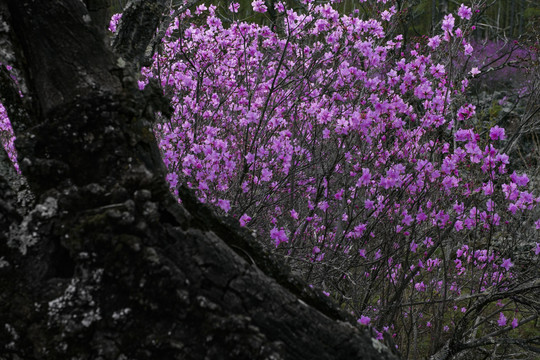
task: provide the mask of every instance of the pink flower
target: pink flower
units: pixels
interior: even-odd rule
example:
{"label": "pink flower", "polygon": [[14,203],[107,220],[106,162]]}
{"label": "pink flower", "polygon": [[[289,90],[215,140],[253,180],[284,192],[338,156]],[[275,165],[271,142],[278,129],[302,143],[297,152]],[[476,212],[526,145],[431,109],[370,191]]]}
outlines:
{"label": "pink flower", "polygon": [[363,234],[367,227],[367,225],[363,223],[360,223],[360,224],[354,227],[354,231],[355,237],[360,238]]}
{"label": "pink flower", "polygon": [[178,179],[179,181],[178,175],[175,173],[169,173],[168,175],[167,173],[166,179],[169,184],[169,187],[172,189],[176,189],[178,184]]}
{"label": "pink flower", "polygon": [[468,56],[471,55],[474,49],[473,48],[469,43],[465,43],[467,44],[464,44],[464,54]]}
{"label": "pink flower", "polygon": [[280,13],[281,13],[285,11],[285,7],[283,3],[280,1],[274,4],[274,8]]}
{"label": "pink flower", "polygon": [[424,241],[423,242],[424,245],[429,248],[430,247],[434,245],[434,244],[431,237],[426,237]]}
{"label": "pink flower", "polygon": [[502,267],[507,271],[509,271],[510,268],[514,266],[510,258],[506,259],[503,259],[501,266]]}
{"label": "pink flower", "polygon": [[224,211],[227,213],[230,211],[231,207],[230,202],[229,200],[219,199],[218,200],[217,205]]}
{"label": "pink flower", "polygon": [[386,10],[381,13],[381,18],[386,21],[390,21],[392,16],[392,12],[391,14],[388,10]]}
{"label": "pink flower", "polygon": [[267,8],[263,0],[254,0],[251,4],[253,8],[253,11],[261,13],[265,13],[267,10]]}
{"label": "pink flower", "polygon": [[358,180],[356,186],[357,184],[357,187],[365,186],[369,185],[371,178],[370,170],[366,168],[363,168],[362,170],[362,174]]}
{"label": "pink flower", "polygon": [[476,67],[474,67],[470,70],[470,75],[471,73],[472,77],[474,77],[482,72]]}
{"label": "pink flower", "polygon": [[272,171],[264,167],[261,173],[261,181],[267,182],[271,180],[273,173]]}
{"label": "pink flower", "polygon": [[250,220],[251,222],[251,217],[246,214],[245,214],[240,217],[239,222],[242,227],[246,226],[246,225]]}
{"label": "pink flower", "polygon": [[510,176],[511,179],[516,185],[526,187],[529,181],[527,174],[519,175],[514,171]]}
{"label": "pink flower", "polygon": [[484,195],[489,195],[493,194],[494,190],[494,185],[492,181],[490,179],[488,182],[483,184],[482,188]]}
{"label": "pink flower", "polygon": [[238,13],[239,7],[240,9],[240,4],[235,2],[229,5],[229,10],[234,13]]}
{"label": "pink flower", "polygon": [[275,226],[274,228],[270,230],[270,238],[274,240],[276,248],[280,243],[284,242],[288,242],[288,239],[283,229],[279,229],[279,231]]}
{"label": "pink flower", "polygon": [[534,251],[535,251],[535,255],[539,255],[540,253],[540,243],[536,243],[536,247]]}
{"label": "pink flower", "polygon": [[420,292],[424,292],[426,289],[426,285],[422,282],[418,283],[415,284],[415,289]]}
{"label": "pink flower", "polygon": [[197,15],[199,15],[203,13],[203,11],[208,10],[209,9],[205,6],[207,5],[202,4],[200,5],[196,8],[195,13]]}
{"label": "pink flower", "polygon": [[502,327],[506,325],[507,321],[507,319],[503,313],[501,312],[499,317],[498,322],[497,320],[498,325]]}
{"label": "pink flower", "polygon": [[322,211],[326,211],[329,207],[329,205],[327,201],[323,201],[318,204],[318,208],[322,210]]}
{"label": "pink flower", "polygon": [[454,26],[455,20],[455,19],[452,14],[448,14],[444,17],[443,22],[441,27],[443,31],[451,32]]}
{"label": "pink flower", "polygon": [[511,325],[513,329],[517,327],[519,324],[518,319],[514,317],[512,322]]}
{"label": "pink flower", "polygon": [[471,8],[468,7],[463,4],[461,4],[460,8],[459,8],[457,13],[459,17],[463,19],[470,20],[472,15],[472,11]]}
{"label": "pink flower", "polygon": [[293,219],[298,220],[298,214],[293,208],[291,211],[290,209],[290,214]]}
{"label": "pink flower", "polygon": [[368,325],[371,321],[370,317],[362,315],[360,318],[359,320],[358,318],[358,323],[362,324],[363,325]]}
{"label": "pink flower", "polygon": [[119,13],[112,15],[109,26],[108,30],[114,33],[117,31],[117,26],[119,22],[122,17],[122,13]]}
{"label": "pink flower", "polygon": [[428,42],[428,46],[434,50],[435,49],[440,45],[441,41],[441,39],[439,35],[437,35],[429,39]]}
{"label": "pink flower", "polygon": [[506,139],[505,132],[504,128],[502,128],[498,126],[494,126],[494,127],[490,129],[490,138],[493,140],[502,140]]}

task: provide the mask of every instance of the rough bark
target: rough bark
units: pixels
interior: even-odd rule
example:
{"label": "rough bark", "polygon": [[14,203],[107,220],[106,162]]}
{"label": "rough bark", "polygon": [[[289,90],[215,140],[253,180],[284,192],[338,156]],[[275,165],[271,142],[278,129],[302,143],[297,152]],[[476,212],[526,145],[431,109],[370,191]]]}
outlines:
{"label": "rough bark", "polygon": [[19,44],[34,106],[26,119],[12,115],[18,123],[17,143],[22,171],[35,195],[37,204],[27,213],[20,209],[15,192],[4,175],[0,174],[0,322],[0,359],[333,359],[393,359],[393,355],[326,299],[291,275],[273,256],[265,253],[252,237],[230,220],[218,218],[212,210],[199,204],[188,190],[181,189],[183,205],[173,199],[163,178],[163,167],[150,125],[149,96],[123,81],[124,72],[116,66],[116,57],[105,44],[82,1],[58,0],[54,2],[13,0],[2,3],[3,16],[10,19],[14,44]]}

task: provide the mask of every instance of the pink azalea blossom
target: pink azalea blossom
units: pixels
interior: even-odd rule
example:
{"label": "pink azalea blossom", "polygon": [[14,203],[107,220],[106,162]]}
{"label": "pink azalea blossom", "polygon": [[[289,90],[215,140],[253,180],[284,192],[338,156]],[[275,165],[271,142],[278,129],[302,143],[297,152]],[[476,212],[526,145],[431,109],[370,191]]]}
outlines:
{"label": "pink azalea blossom", "polygon": [[236,2],[234,2],[230,4],[228,8],[229,8],[230,11],[234,13],[238,13],[239,7],[240,9],[240,4]]}
{"label": "pink azalea blossom", "polygon": [[367,316],[361,315],[360,319],[358,319],[358,323],[362,324],[363,325],[367,325],[371,322],[371,318]]}
{"label": "pink azalea blossom", "polygon": [[420,292],[424,292],[426,289],[426,285],[422,282],[418,283],[415,284],[415,289]]}
{"label": "pink azalea blossom", "polygon": [[436,35],[436,36],[429,38],[428,42],[428,46],[434,50],[440,45],[441,41],[441,39],[439,35]]}
{"label": "pink azalea blossom", "polygon": [[510,258],[506,259],[503,259],[501,266],[503,268],[507,271],[509,271],[510,268],[514,266],[514,264],[512,263]]}
{"label": "pink azalea blossom", "polygon": [[506,139],[505,133],[505,129],[498,126],[495,126],[490,129],[490,138],[493,140],[502,140]]}
{"label": "pink azalea blossom", "polygon": [[254,12],[264,13],[267,11],[267,7],[264,2],[263,0],[254,0],[251,4]]}
{"label": "pink azalea blossom", "polygon": [[217,205],[224,211],[227,213],[230,211],[231,207],[230,201],[228,200],[222,199],[218,199]]}
{"label": "pink azalea blossom", "polygon": [[460,8],[459,8],[457,13],[459,17],[463,19],[470,20],[472,15],[472,11],[470,7],[468,7],[463,4],[461,4]]}
{"label": "pink azalea blossom", "polygon": [[470,70],[470,75],[471,73],[472,77],[474,77],[482,72],[476,67],[474,67]]}
{"label": "pink azalea blossom", "polygon": [[285,7],[283,3],[283,2],[280,1],[274,4],[275,11],[276,10],[280,13],[284,12],[285,11]]}
{"label": "pink azalea blossom", "polygon": [[275,226],[274,228],[270,230],[270,238],[275,241],[274,242],[276,247],[283,242],[288,242],[288,238],[283,229],[277,229]]}
{"label": "pink azalea blossom", "polygon": [[527,186],[529,179],[527,175],[525,174],[520,175],[518,174],[514,171],[510,176],[510,179],[518,186]]}
{"label": "pink azalea blossom", "polygon": [[246,214],[244,214],[240,217],[239,222],[242,227],[246,226],[247,223],[251,221],[251,217]]}
{"label": "pink azalea blossom", "polygon": [[513,330],[514,329],[517,327],[518,327],[519,323],[517,318],[514,317],[511,324]]}
{"label": "pink azalea blossom", "polygon": [[455,19],[452,14],[448,14],[444,17],[441,28],[448,33],[452,31],[453,27],[454,27]]}
{"label": "pink azalea blossom", "polygon": [[465,44],[464,45],[464,53],[467,57],[468,56],[472,54],[474,49],[473,48],[471,45],[472,44],[467,43]]}
{"label": "pink azalea blossom", "polygon": [[501,311],[499,318],[497,322],[499,326],[503,327],[504,325],[505,327],[507,323],[507,319],[503,313]]}
{"label": "pink azalea blossom", "polygon": [[113,15],[112,16],[109,25],[108,30],[114,33],[117,31],[117,26],[122,17],[122,13],[118,13]]}

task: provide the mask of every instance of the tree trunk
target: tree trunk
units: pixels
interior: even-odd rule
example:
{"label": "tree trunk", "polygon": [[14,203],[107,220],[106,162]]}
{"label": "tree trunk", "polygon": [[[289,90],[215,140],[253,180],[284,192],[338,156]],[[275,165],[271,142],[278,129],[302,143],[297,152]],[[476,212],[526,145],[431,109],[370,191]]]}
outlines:
{"label": "tree trunk", "polygon": [[[182,206],[171,196],[163,177],[163,166],[151,128],[151,110],[156,94],[137,91],[130,70],[121,62],[143,56],[132,51],[146,51],[145,46],[129,47],[124,42],[117,55],[106,45],[96,22],[103,23],[100,1],[85,1],[96,5],[91,16],[83,2],[70,0],[44,1],[0,1],[1,21],[9,23],[11,44],[18,54],[17,63],[24,64],[24,81],[28,86],[26,109],[2,91],[1,97],[17,130],[17,147],[22,171],[36,197],[36,205],[27,211],[20,207],[10,183],[0,173],[0,323],[0,359],[390,359],[395,358],[383,345],[373,339],[318,291],[312,290],[292,275],[272,255],[265,253],[250,235],[233,221],[215,216],[212,210],[198,203],[189,190],[181,189]],[[126,35],[155,33],[153,28],[136,28],[142,26],[154,26],[160,2],[134,1],[148,10],[136,21],[123,23]],[[24,110],[29,116],[17,117],[17,112]],[[133,40],[144,41],[141,35]]]}

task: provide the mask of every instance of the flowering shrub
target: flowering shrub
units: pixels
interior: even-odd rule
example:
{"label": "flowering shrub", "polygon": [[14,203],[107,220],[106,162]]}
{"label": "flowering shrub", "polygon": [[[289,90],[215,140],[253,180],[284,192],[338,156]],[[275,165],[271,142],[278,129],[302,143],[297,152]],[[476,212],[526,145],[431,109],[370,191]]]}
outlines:
{"label": "flowering shrub", "polygon": [[[508,172],[509,157],[497,149],[506,139],[505,129],[495,126],[484,136],[474,128],[475,106],[464,101],[469,79],[479,74],[477,66],[465,74],[451,59],[470,57],[474,50],[464,36],[473,11],[463,4],[455,15],[447,14],[442,21],[442,33],[405,49],[400,35],[390,36],[384,31],[396,13],[395,6],[380,7],[381,19],[363,19],[358,12],[342,16],[328,4],[310,5],[306,13],[298,13],[277,2],[274,9],[281,14],[282,36],[265,26],[236,21],[225,27],[214,6],[200,6],[194,13],[207,15],[203,25],[186,25],[192,13],[186,12],[171,25],[152,67],[143,69],[144,78],[157,78],[172,100],[175,115],[156,126],[172,192],[181,182],[196,190],[201,201],[217,205],[223,212],[238,218],[241,224],[257,231],[260,240],[274,246],[311,283],[319,284],[356,314],[360,322],[394,333],[400,346],[407,348],[411,334],[407,329],[417,328],[417,335],[441,344],[445,333],[458,333],[472,312],[481,313],[485,308],[475,308],[472,299],[481,294],[509,291],[517,277],[511,251],[512,234],[523,212],[533,209],[540,200],[527,190],[528,175]],[[481,323],[484,328],[503,326],[503,312],[496,312]],[[253,12],[267,12],[264,1],[253,1]],[[232,18],[239,8],[235,2],[228,7]],[[520,325],[518,317],[512,321],[512,329]]]}
{"label": "flowering shrub", "polygon": [[[236,21],[225,27],[214,6],[199,6],[194,13],[207,15],[203,25],[186,25],[192,16],[189,10],[172,23],[151,68],[143,69],[142,88],[149,77],[158,79],[173,102],[174,116],[155,126],[172,191],[182,182],[195,190],[201,201],[217,205],[223,212],[238,218],[241,225],[256,230],[260,240],[275,248],[311,283],[320,285],[357,315],[360,322],[393,333],[408,355],[412,327],[416,329],[415,347],[422,336],[435,342],[429,351],[434,352],[448,333],[467,335],[461,327],[488,307],[473,305],[477,295],[508,292],[518,279],[510,248],[516,245],[511,235],[522,223],[522,214],[535,208],[540,199],[527,190],[528,175],[508,171],[509,157],[497,149],[506,139],[505,129],[495,126],[485,136],[474,129],[475,106],[464,101],[469,80],[480,72],[476,66],[466,73],[452,59],[469,58],[475,49],[465,38],[472,10],[463,4],[455,15],[447,13],[441,24],[442,33],[405,49],[400,35],[390,37],[385,31],[397,8],[379,3],[381,19],[363,19],[359,12],[342,16],[328,4],[307,6],[307,13],[297,13],[278,1],[274,9],[280,14],[282,35],[265,26]],[[484,330],[507,325],[503,312],[495,312],[480,323]],[[268,11],[264,1],[252,1],[253,11],[261,13]],[[239,6],[235,2],[228,7],[233,18]],[[513,320],[511,329],[520,326],[519,316]]]}

